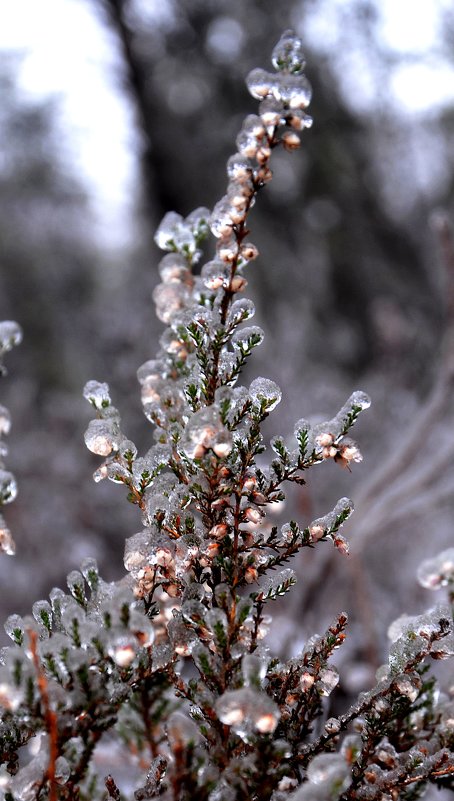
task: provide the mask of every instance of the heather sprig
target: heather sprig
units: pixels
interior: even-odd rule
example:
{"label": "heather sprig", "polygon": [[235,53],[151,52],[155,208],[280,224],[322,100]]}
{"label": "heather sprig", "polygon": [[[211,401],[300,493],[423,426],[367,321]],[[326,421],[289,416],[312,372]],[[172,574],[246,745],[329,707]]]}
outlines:
{"label": "heather sprig", "polygon": [[[253,303],[241,296],[259,249],[249,239],[249,214],[259,194],[272,177],[271,162],[273,149],[295,150],[311,120],[306,111],[311,96],[300,39],[287,30],[272,53],[273,72],[253,70],[246,81],[251,95],[260,101],[258,113],[246,117],[227,165],[227,191],[211,212],[201,207],[184,219],[174,211],[164,216],[155,241],[166,253],[159,264],[160,282],[152,293],[158,317],[165,325],[158,354],[137,370],[144,412],[153,427],[154,443],[141,457],[138,447],[125,435],[107,384],[89,380],[83,392],[96,414],[85,434],[86,447],[104,459],[93,478],[106,478],[125,487],[128,501],[139,507],[142,529],[126,541],[124,564],[128,574],[118,582],[104,582],[93,558],[68,575],[68,592],[53,588],[49,600],[35,602],[32,617],[10,616],[5,627],[14,644],[2,651],[0,671],[0,785],[7,801],[121,799],[131,792],[122,764],[113,764],[103,783],[96,762],[107,736],[120,743],[142,777],[134,798],[170,801],[328,801],[383,801],[415,798],[428,783],[453,788],[454,703],[439,693],[427,660],[454,656],[452,606],[438,606],[423,616],[400,618],[391,630],[390,661],[378,671],[376,687],[361,696],[343,715],[329,716],[330,697],[340,681],[332,656],[345,641],[348,615],[341,613],[323,634],[311,637],[298,655],[282,662],[266,645],[272,603],[293,589],[297,574],[286,564],[301,550],[330,539],[343,555],[349,548],[340,530],[353,510],[353,502],[343,497],[330,512],[314,520],[270,525],[266,515],[284,498],[288,483],[305,484],[306,470],[330,460],[348,468],[361,460],[360,450],[346,435],[370,400],[357,390],[331,420],[312,426],[303,418],[295,425],[294,440],[276,435],[267,449],[260,427],[281,400],[281,390],[270,378],[256,378],[246,387],[239,384],[243,366],[264,337],[261,329],[248,323],[254,313]],[[452,586],[454,571],[450,550],[421,568],[420,579],[427,587]],[[214,256],[200,267],[203,243],[211,234],[216,241]],[[25,747],[39,742],[24,758]]]}

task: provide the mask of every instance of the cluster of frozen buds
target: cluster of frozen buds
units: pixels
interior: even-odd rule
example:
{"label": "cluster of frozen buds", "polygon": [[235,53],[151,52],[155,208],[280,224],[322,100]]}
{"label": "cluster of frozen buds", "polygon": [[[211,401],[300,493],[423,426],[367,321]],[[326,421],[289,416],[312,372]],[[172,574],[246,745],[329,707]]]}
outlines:
{"label": "cluster of frozen buds", "polygon": [[[0,509],[14,500],[17,494],[17,484],[14,476],[5,466],[5,459],[8,453],[8,447],[2,438],[9,433],[11,426],[11,416],[9,410],[1,404],[0,409]],[[13,321],[1,321],[0,326],[0,375],[6,375],[6,370],[3,364],[3,356],[22,341],[22,331],[19,325]],[[16,549],[13,538],[2,514],[0,512],[0,551],[13,556]]]}

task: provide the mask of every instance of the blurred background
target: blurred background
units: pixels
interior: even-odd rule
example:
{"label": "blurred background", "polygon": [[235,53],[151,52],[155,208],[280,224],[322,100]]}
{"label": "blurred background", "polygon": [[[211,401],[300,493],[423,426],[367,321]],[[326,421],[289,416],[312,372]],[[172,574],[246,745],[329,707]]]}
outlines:
{"label": "blurred background", "polygon": [[354,389],[367,390],[374,402],[355,430],[365,460],[350,473],[331,463],[308,475],[308,486],[291,495],[281,520],[294,516],[304,525],[331,509],[340,495],[352,496],[358,509],[345,531],[352,556],[345,560],[326,543],[300,559],[298,589],[274,612],[281,617],[276,647],[292,652],[344,608],[352,617],[351,636],[342,658],[349,665],[342,687],[347,694],[363,687],[383,658],[387,624],[402,612],[417,613],[435,600],[415,582],[415,572],[422,559],[452,545],[454,444],[452,399],[454,286],[454,252],[450,233],[454,196],[454,8],[448,0],[192,0],[18,0],[2,7],[0,31],[0,319],[16,319],[24,329],[24,343],[6,358],[10,373],[0,386],[1,400],[14,414],[7,465],[19,479],[19,498],[5,512],[19,549],[15,558],[0,557],[0,614],[25,613],[87,555],[96,556],[106,579],[121,576],[124,539],[141,529],[139,517],[118,486],[91,481],[98,460],[85,449],[82,437],[91,413],[80,393],[87,379],[108,380],[126,432],[145,452],[152,442],[152,432],[142,415],[135,370],[155,354],[160,330],[151,301],[160,255],[153,243],[153,232],[166,210],[187,214],[198,205],[212,206],[225,190],[225,164],[244,116],[257,108],[243,82],[252,67],[269,67],[270,51],[284,28],[293,27],[303,39],[307,54],[307,75],[314,88],[313,128],[304,134],[300,153],[274,155],[274,179],[251,214],[251,236],[262,256],[250,269],[248,292],[257,304],[256,322],[268,333],[244,379],[265,374],[284,388],[284,401],[274,414],[267,434],[292,433],[297,418],[330,419]]}

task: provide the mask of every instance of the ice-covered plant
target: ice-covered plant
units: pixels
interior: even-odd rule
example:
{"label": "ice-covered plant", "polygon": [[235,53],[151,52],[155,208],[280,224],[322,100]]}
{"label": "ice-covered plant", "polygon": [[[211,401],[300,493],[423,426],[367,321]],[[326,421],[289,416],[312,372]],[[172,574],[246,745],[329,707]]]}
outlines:
{"label": "ice-covered plant", "polygon": [[[0,673],[0,785],[6,801],[119,798],[213,801],[302,801],[306,799],[409,799],[419,797],[429,782],[454,789],[454,702],[440,693],[426,665],[428,657],[440,659],[454,655],[451,606],[440,606],[420,617],[402,617],[392,626],[389,663],[378,671],[377,684],[342,715],[330,717],[329,697],[340,679],[329,659],[345,638],[348,617],[342,612],[323,635],[314,635],[296,657],[283,662],[266,647],[270,602],[289,592],[297,577],[287,564],[300,550],[330,539],[342,554],[349,550],[340,530],[354,506],[343,497],[329,513],[309,523],[292,521],[279,527],[268,524],[267,511],[282,500],[287,483],[305,484],[305,471],[329,459],[348,467],[362,458],[357,445],[345,436],[369,401],[364,392],[354,392],[334,418],[313,427],[303,419],[296,424],[293,444],[279,435],[271,439],[271,458],[264,445],[260,426],[281,399],[281,390],[269,379],[257,378],[247,387],[238,384],[243,365],[264,337],[261,329],[248,323],[255,310],[251,301],[241,298],[257,248],[249,239],[248,218],[260,190],[272,179],[270,160],[274,148],[297,149],[300,132],[312,123],[306,112],[310,97],[300,39],[286,31],[272,53],[274,73],[254,69],[246,79],[250,93],[261,102],[257,114],[246,117],[227,167],[229,186],[212,213],[201,207],[184,219],[176,213],[167,213],[156,234],[157,245],[167,252],[159,264],[161,282],[153,292],[158,316],[166,325],[157,357],[141,366],[138,372],[145,414],[154,427],[155,443],[143,456],[124,434],[107,385],[90,380],[83,392],[97,413],[84,435],[88,448],[105,459],[94,475],[125,486],[128,500],[139,507],[143,529],[125,542],[126,577],[114,584],[103,581],[92,558],[68,575],[69,594],[54,588],[48,601],[35,602],[32,617],[11,616],[5,626],[14,644],[2,651]],[[421,569],[422,582],[432,587],[454,583],[454,565],[451,550]],[[216,238],[216,254],[198,270],[202,243],[210,233]],[[127,756],[144,778],[134,793],[123,759]],[[102,748],[115,749],[108,777],[101,763]]]}

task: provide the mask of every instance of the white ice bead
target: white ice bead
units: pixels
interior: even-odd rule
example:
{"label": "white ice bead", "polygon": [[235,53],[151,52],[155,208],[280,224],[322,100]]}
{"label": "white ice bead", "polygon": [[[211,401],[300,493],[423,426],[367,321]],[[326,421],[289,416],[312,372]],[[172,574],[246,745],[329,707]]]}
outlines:
{"label": "white ice bead", "polygon": [[0,505],[5,505],[12,502],[16,498],[18,490],[15,478],[11,472],[1,469],[0,470]]}
{"label": "white ice bead", "polygon": [[436,557],[425,560],[418,569],[417,576],[419,583],[424,587],[430,589],[437,589],[450,583],[454,582],[454,548],[449,548],[436,556]]}
{"label": "white ice bead", "polygon": [[164,250],[171,249],[175,234],[178,226],[182,224],[183,220],[182,216],[174,212],[168,212],[164,217],[157,230],[154,238],[155,242],[159,248]]}
{"label": "white ice bead", "polygon": [[246,79],[246,84],[249,91],[252,96],[257,99],[261,99],[272,93],[272,89],[275,83],[275,76],[260,68],[256,68],[249,73]]}
{"label": "white ice bead", "polygon": [[10,432],[11,424],[11,416],[9,410],[4,406],[0,404],[0,436],[6,435]]}
{"label": "white ice bead", "polygon": [[0,322],[0,352],[4,354],[22,341],[22,328],[14,321],[7,321],[9,320]]}
{"label": "white ice bead", "polygon": [[273,49],[271,60],[275,69],[281,71],[287,71],[294,74],[302,72],[306,63],[302,48],[302,40],[295,34],[293,30],[286,30],[282,35],[279,41]]}
{"label": "white ice bead", "polygon": [[190,292],[184,284],[176,283],[165,284],[161,283],[156,286],[152,294],[152,298],[156,305],[156,313],[159,319],[166,324],[170,323],[173,317],[187,306],[191,296]]}
{"label": "white ice bead", "polygon": [[319,673],[317,684],[317,686],[321,696],[329,696],[338,684],[339,682],[339,675],[337,669],[332,666],[330,666],[322,669]]}
{"label": "white ice bead", "polygon": [[214,206],[209,223],[212,234],[216,237],[222,237],[231,232],[233,224],[231,215],[234,211],[226,195]]}
{"label": "white ice bead", "polygon": [[83,397],[90,402],[96,409],[101,410],[108,407],[111,403],[111,400],[109,392],[109,387],[107,383],[101,383],[92,379],[86,383],[83,390]]}
{"label": "white ice bead", "polygon": [[267,412],[273,410],[279,403],[282,397],[282,392],[276,383],[269,379],[261,377],[259,377],[253,380],[249,388],[249,394],[253,402],[257,402],[260,404],[265,403]]}
{"label": "white ice bead", "polygon": [[266,677],[268,666],[269,658],[265,656],[256,654],[247,654],[243,657],[241,667],[244,681],[244,685],[259,688]]}
{"label": "white ice bead", "polygon": [[218,699],[215,706],[218,717],[223,723],[230,726],[242,739],[247,739],[247,735],[255,731],[264,734],[273,733],[277,726],[280,715],[278,706],[272,699],[263,692],[258,692],[249,687],[245,687],[240,689],[228,691]]}
{"label": "white ice bead", "polygon": [[84,435],[85,444],[90,451],[101,456],[107,456],[117,449],[118,445],[118,425],[115,421],[108,419],[97,419],[91,421]]}

